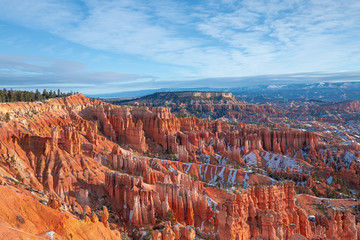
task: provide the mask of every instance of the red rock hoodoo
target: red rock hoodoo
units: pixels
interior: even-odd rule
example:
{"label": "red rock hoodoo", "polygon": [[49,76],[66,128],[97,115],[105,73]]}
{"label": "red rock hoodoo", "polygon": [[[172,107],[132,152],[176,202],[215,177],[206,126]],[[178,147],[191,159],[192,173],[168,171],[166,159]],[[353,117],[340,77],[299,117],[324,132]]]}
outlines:
{"label": "red rock hoodoo", "polygon": [[[87,98],[81,94],[40,103],[9,103],[0,105],[0,119],[9,113],[11,121],[1,121],[0,136],[0,217],[0,232],[12,232],[14,238],[30,233],[36,237],[51,230],[60,239],[80,238],[89,239],[90,233],[98,239],[120,239],[120,233],[135,239],[147,236],[156,239],[273,239],[359,239],[360,224],[355,201],[348,199],[318,198],[313,195],[329,195],[348,184],[352,186],[351,192],[359,190],[359,154],[357,148],[333,146],[329,149],[323,141],[324,136],[317,132],[277,125],[233,123],[189,117],[178,117],[165,107],[154,107],[118,106]],[[198,94],[198,99],[222,98],[220,106],[208,106],[212,112],[222,109],[234,110],[232,94],[208,95]],[[22,207],[18,208],[3,203],[17,198]],[[192,107],[201,113],[207,106],[199,102]],[[45,226],[32,228],[30,222]],[[267,107],[260,108],[259,112],[273,110]],[[250,111],[257,112],[255,104]],[[49,223],[45,223],[48,215]],[[19,230],[15,233],[11,228]]]}

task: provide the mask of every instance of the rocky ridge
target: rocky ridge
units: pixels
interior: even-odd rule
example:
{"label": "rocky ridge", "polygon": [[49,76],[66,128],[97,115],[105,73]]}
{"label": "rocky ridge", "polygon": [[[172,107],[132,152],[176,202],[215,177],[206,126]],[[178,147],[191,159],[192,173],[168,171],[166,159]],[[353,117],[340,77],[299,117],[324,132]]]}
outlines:
{"label": "rocky ridge", "polygon": [[248,120],[265,117],[268,114],[272,114],[276,111],[271,107],[267,105],[262,105],[252,104],[235,98],[233,94],[221,92],[206,92],[186,91],[184,92],[161,92],[135,99],[111,102],[115,104],[154,107],[169,107],[173,113],[176,113],[180,115],[190,116],[191,115],[200,116],[204,118],[216,119],[225,116],[236,121],[243,120]]}
{"label": "rocky ridge", "polygon": [[[315,217],[317,224],[310,221],[308,214],[297,202],[294,183],[277,181],[273,176],[303,177],[318,164],[331,172],[331,166],[317,160],[333,156],[332,152],[324,152],[324,144],[316,133],[279,126],[259,126],[240,123],[235,125],[217,121],[202,120],[194,117],[178,118],[167,108],[156,108],[116,106],[77,95],[66,98],[53,99],[43,103],[13,103],[0,105],[0,114],[3,120],[0,134],[0,173],[2,184],[21,189],[22,184],[30,189],[53,194],[49,205],[74,216],[83,214],[86,222],[97,222],[99,213],[103,212],[101,231],[109,231],[106,218],[111,219],[110,226],[134,238],[142,234],[152,234],[153,239],[190,239],[194,237],[218,239],[257,239],[293,239],[300,236],[310,239],[325,238],[358,239],[359,227],[355,215],[351,215],[348,210],[329,209],[330,218],[323,218],[321,212]],[[348,165],[344,163],[343,169],[358,175],[355,160]],[[275,156],[284,156],[284,163],[293,162],[293,165],[273,165]],[[61,229],[69,228],[66,224],[53,231],[61,237],[68,238]],[[139,229],[146,226],[150,227],[141,234]],[[28,229],[23,229],[32,234],[41,234]],[[15,180],[22,183],[17,186]],[[5,179],[16,179],[9,182]],[[249,166],[257,166],[250,170]]]}

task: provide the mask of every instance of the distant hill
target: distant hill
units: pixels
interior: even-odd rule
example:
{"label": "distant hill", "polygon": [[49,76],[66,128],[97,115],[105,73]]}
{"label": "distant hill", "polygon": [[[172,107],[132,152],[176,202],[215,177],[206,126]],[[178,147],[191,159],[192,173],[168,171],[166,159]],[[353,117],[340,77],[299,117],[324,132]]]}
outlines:
{"label": "distant hill", "polygon": [[117,98],[140,97],[158,92],[196,91],[226,92],[230,92],[237,98],[248,102],[257,103],[264,103],[274,101],[279,101],[298,100],[303,101],[316,100],[328,102],[336,102],[350,100],[356,100],[360,101],[360,82],[346,82],[332,83],[327,82],[323,83],[301,84],[272,84],[247,87],[229,88],[193,88],[179,89],[169,88],[123,92],[94,95],[88,95],[89,97],[112,98]]}
{"label": "distant hill", "polygon": [[135,103],[135,102],[148,105],[159,106],[168,106],[185,104],[192,105],[197,105],[212,104],[210,105],[218,104],[227,105],[244,104],[245,102],[235,98],[235,97],[232,93],[218,92],[189,91],[180,91],[178,92],[159,92],[138,98],[127,100],[119,101],[119,103],[127,104],[130,103]]}
{"label": "distant hill", "polygon": [[152,89],[133,91],[127,91],[121,92],[107,93],[91,95],[87,95],[87,97],[96,98],[133,98],[140,97],[152,94],[158,92],[167,92],[186,91],[216,91],[216,89],[210,88],[183,88],[179,89],[175,88],[163,88],[159,89]]}
{"label": "distant hill", "polygon": [[111,104],[155,107],[170,107],[172,112],[185,116],[194,115],[198,117],[214,119],[220,119],[236,122],[240,120],[254,121],[258,121],[262,119],[265,113],[275,113],[274,109],[268,105],[261,105],[250,103],[237,99],[232,93],[226,92],[219,92],[185,91],[179,91],[175,92],[160,92],[137,98],[131,99],[117,100],[107,99]]}

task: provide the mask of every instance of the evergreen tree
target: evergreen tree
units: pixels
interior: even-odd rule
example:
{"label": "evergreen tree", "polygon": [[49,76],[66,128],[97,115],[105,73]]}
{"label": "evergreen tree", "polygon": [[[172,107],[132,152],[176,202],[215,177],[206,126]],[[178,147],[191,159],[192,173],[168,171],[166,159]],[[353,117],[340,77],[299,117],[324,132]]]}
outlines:
{"label": "evergreen tree", "polygon": [[8,94],[8,102],[14,102],[15,100],[14,93],[12,89],[10,91],[9,89],[7,96]]}
{"label": "evergreen tree", "polygon": [[44,99],[48,99],[49,95],[46,89],[44,89],[42,94]]}
{"label": "evergreen tree", "polygon": [[27,91],[13,90],[12,89],[8,90],[4,88],[3,90],[0,90],[0,102],[6,102],[25,101],[29,102],[34,101],[40,101],[51,98],[68,96],[76,94],[75,92],[62,93],[59,88],[57,91],[52,91],[48,92],[46,91],[48,90],[44,89],[42,95],[38,89],[37,88],[35,92],[31,91]]}
{"label": "evergreen tree", "polygon": [[4,98],[4,102],[8,102],[8,96],[6,88],[4,88],[3,91]]}
{"label": "evergreen tree", "polygon": [[38,89],[36,89],[35,94],[35,101],[41,101],[43,98]]}

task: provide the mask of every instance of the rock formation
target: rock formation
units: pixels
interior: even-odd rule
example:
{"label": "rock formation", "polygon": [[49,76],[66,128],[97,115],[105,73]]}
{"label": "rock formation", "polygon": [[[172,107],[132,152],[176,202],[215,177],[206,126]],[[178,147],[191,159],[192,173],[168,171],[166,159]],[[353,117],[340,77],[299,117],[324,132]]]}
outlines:
{"label": "rock formation", "polygon": [[[335,204],[324,208],[325,204],[317,204],[315,209],[307,209],[307,205],[316,204],[302,196],[331,196],[350,184],[354,190],[359,190],[359,152],[354,144],[347,147],[335,145],[328,148],[321,133],[292,128],[277,124],[237,124],[216,120],[207,120],[194,117],[178,117],[171,112],[170,108],[154,107],[117,106],[90,99],[78,94],[67,98],[53,99],[43,103],[9,103],[0,105],[0,119],[10,113],[11,121],[3,121],[0,130],[0,182],[8,186],[0,186],[0,192],[14,197],[9,199],[0,194],[7,201],[15,202],[18,197],[22,207],[18,210],[12,205],[1,204],[0,221],[6,222],[7,230],[11,227],[36,236],[47,231],[52,231],[65,238],[73,234],[82,234],[88,239],[90,233],[114,239],[113,227],[132,237],[140,236],[152,233],[154,239],[192,239],[196,236],[206,239],[294,239],[303,237],[309,239],[358,239],[360,225],[351,200],[339,200],[344,207]],[[191,94],[198,99],[192,106],[196,111],[245,110],[234,105],[237,100],[230,94]],[[29,212],[34,215],[34,224],[44,224],[38,218],[52,212],[57,220],[46,226],[31,229]],[[200,102],[217,99],[220,105],[205,106]],[[26,202],[40,211],[27,210]],[[11,213],[12,218],[5,221],[5,215]],[[273,111],[266,107],[258,112]],[[299,189],[308,194],[295,194]],[[256,112],[256,106],[251,106],[252,111]],[[40,205],[43,201],[47,202],[46,206]],[[294,180],[295,184],[284,179]],[[93,230],[85,231],[93,226]]]}

